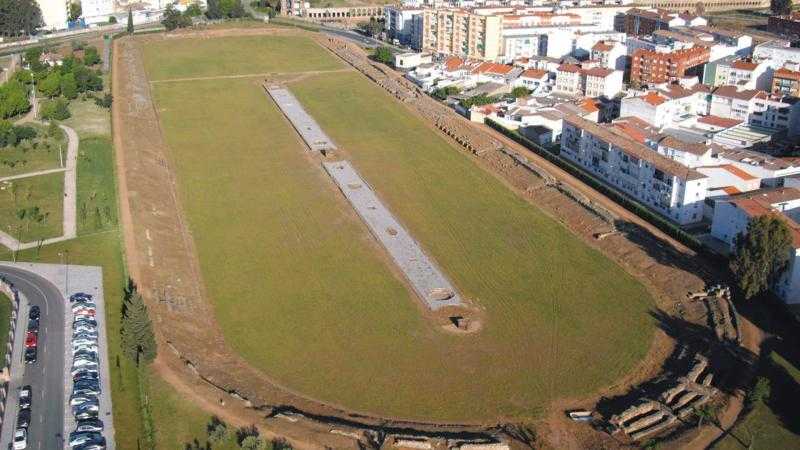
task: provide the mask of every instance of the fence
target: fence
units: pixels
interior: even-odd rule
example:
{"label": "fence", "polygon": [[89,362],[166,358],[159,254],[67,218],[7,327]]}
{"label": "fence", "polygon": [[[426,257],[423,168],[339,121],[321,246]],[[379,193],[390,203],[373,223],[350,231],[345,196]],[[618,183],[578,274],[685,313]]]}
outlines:
{"label": "fence", "polygon": [[[18,320],[19,302],[20,304],[18,291],[6,280],[0,277],[0,291],[8,296],[12,302],[12,308],[8,338],[5,351],[6,351],[3,368],[3,373],[10,376],[11,363],[12,359],[12,352],[15,341],[15,333]],[[7,392],[9,380],[4,378],[0,387],[0,426],[3,423],[6,406]]]}

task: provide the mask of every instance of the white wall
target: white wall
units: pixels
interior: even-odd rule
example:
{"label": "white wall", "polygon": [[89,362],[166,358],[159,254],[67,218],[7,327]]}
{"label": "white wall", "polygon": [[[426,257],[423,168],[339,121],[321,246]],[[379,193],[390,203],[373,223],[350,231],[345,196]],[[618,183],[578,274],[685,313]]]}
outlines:
{"label": "white wall", "polygon": [[52,30],[62,30],[67,28],[68,12],[67,2],[64,0],[37,0],[42,13],[43,20],[45,24],[45,29]]}
{"label": "white wall", "polygon": [[724,201],[717,201],[715,207],[711,230],[711,235],[716,238],[728,244],[731,251],[735,248],[735,240],[738,235],[746,230],[750,218],[740,209],[730,202]]}

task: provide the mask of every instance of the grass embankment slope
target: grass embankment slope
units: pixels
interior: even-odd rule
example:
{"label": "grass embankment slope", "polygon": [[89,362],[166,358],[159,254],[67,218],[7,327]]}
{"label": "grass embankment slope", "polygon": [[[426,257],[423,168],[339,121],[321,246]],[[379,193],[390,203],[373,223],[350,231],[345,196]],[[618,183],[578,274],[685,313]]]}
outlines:
{"label": "grass embankment slope", "polygon": [[[304,156],[304,148],[255,79],[224,79],[154,84],[155,97],[179,181],[179,190],[200,256],[204,278],[227,341],[249,361],[288,386],[318,398],[368,412],[427,420],[485,420],[503,416],[533,416],[553,398],[588,394],[628,372],[648,350],[654,327],[647,313],[653,302],[643,287],[610,261],[578,240],[564,228],[508,190],[378,88],[354,73],[338,73],[309,78],[291,87],[339,145],[352,154],[357,168],[467,296],[486,310],[488,321],[482,333],[466,337],[450,335],[432,328],[365,228],[318,166]],[[304,38],[276,49],[266,36],[259,53],[264,65],[290,71],[308,70],[308,60],[325,67],[340,67],[318,48],[310,55]],[[173,42],[162,42],[144,51],[152,75],[187,78],[186,66],[204,68],[214,60],[218,45],[208,40],[191,40],[194,59],[172,68],[160,65]],[[263,71],[264,67],[248,64],[244,73]],[[228,38],[228,44],[235,47],[237,38]]]}
{"label": "grass embankment slope", "polygon": [[10,326],[10,319],[13,308],[12,301],[8,296],[3,293],[0,293],[0,359],[5,360],[6,348]]}

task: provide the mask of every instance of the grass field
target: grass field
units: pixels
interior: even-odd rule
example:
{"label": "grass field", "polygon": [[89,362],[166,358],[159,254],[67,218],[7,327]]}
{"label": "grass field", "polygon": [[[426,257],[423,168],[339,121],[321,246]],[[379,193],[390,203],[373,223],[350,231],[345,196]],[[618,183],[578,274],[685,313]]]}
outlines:
{"label": "grass field", "polygon": [[[552,398],[582,396],[609,384],[632,368],[650,346],[654,326],[647,313],[653,302],[643,287],[610,261],[575,238],[568,231],[507,189],[369,82],[353,73],[336,73],[308,79],[292,88],[340,146],[347,149],[359,170],[466,295],[485,310],[488,320],[483,332],[467,337],[449,335],[432,327],[367,232],[318,166],[306,159],[294,133],[254,79],[226,79],[154,84],[155,98],[179,180],[179,190],[198,249],[205,281],[227,340],[244,357],[286,385],[317,398],[369,412],[420,419],[483,420],[504,416],[535,416]],[[144,51],[155,78],[191,77],[186,67],[205,68],[218,46],[212,41],[194,41],[196,60],[168,70],[157,65],[168,44],[181,49],[188,45],[177,40]],[[267,65],[290,71],[303,70],[296,58],[264,48],[258,53]],[[326,57],[315,62],[331,67]],[[236,47],[236,38],[228,38],[228,45]]]}
{"label": "grass field", "polygon": [[181,39],[152,42],[145,47],[144,54],[148,76],[151,81],[168,79],[194,77],[205,77],[274,72],[299,72],[315,70],[332,70],[344,68],[342,64],[334,59],[310,39],[291,36],[271,35],[267,36],[237,37],[225,37],[213,39]]}
{"label": "grass field", "polygon": [[[45,137],[47,127],[29,124],[25,126],[36,127],[40,132],[40,136],[28,141],[9,147],[0,148],[0,177],[22,174],[41,170],[52,169],[61,167],[61,158],[66,156],[66,136],[61,132],[58,137],[51,138]],[[63,156],[59,151],[60,146],[64,152]]]}
{"label": "grass field", "polygon": [[13,307],[11,299],[3,293],[0,293],[0,360],[5,361],[6,348],[10,326],[10,320]]}
{"label": "grass field", "polygon": [[800,448],[800,422],[795,411],[800,394],[800,369],[777,353],[773,351],[763,363],[758,375],[770,379],[771,391],[769,399],[756,405],[715,448],[722,450],[739,450],[743,449],[762,450]]}
{"label": "grass field", "polygon": [[[0,228],[22,242],[28,242],[62,235],[63,201],[63,189],[64,177],[63,173],[54,173],[9,181],[3,183],[3,188],[0,192]],[[38,211],[33,210],[38,207]]]}

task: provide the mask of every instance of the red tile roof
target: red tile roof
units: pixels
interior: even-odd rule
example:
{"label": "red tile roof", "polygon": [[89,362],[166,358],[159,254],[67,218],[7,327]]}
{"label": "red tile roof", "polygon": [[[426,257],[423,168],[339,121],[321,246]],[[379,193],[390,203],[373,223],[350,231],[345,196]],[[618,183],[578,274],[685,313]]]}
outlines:
{"label": "red tile roof", "polygon": [[609,44],[603,41],[598,41],[592,48],[593,51],[610,51],[615,47],[611,44]]}
{"label": "red tile roof", "polygon": [[547,76],[548,72],[544,70],[536,69],[529,69],[522,72],[521,77],[536,79],[540,79],[546,76]]}
{"label": "red tile roof", "polygon": [[455,71],[459,69],[464,63],[465,62],[463,59],[456,57],[449,57],[445,62],[445,70],[450,71]]}
{"label": "red tile roof", "polygon": [[773,78],[778,78],[796,80],[800,80],[800,71],[795,71],[783,68],[774,71]]}
{"label": "red tile roof", "polygon": [[557,71],[562,72],[564,72],[577,73],[581,71],[581,67],[577,65],[573,64],[561,64],[557,69]]}
{"label": "red tile roof", "polygon": [[720,167],[725,170],[739,178],[743,180],[748,181],[756,180],[758,177],[753,176],[745,171],[731,164],[721,165]]}
{"label": "red tile roof", "polygon": [[472,73],[481,73],[502,75],[506,75],[511,72],[514,68],[513,66],[488,62],[484,62],[474,69],[473,69]]}
{"label": "red tile roof", "polygon": [[712,94],[728,98],[734,98],[742,100],[750,100],[757,97],[766,99],[766,93],[757,89],[747,90],[738,90],[736,86],[730,85],[725,85],[717,88]]}
{"label": "red tile roof", "polygon": [[645,95],[641,97],[642,100],[649,104],[653,106],[657,106],[667,101],[667,98],[660,94],[654,91],[650,91]]}
{"label": "red tile roof", "polygon": [[722,188],[722,189],[725,193],[729,195],[733,195],[741,193],[741,191],[737,188],[733,186],[727,186]]}
{"label": "red tile roof", "polygon": [[739,60],[732,62],[731,66],[736,69],[741,70],[746,70],[751,71],[755,70],[758,66],[759,65],[751,61]]}
{"label": "red tile roof", "polygon": [[719,127],[728,128],[735,126],[743,122],[735,119],[725,118],[721,117],[712,115],[708,115],[706,116],[702,116],[698,118],[698,122],[710,125]]}
{"label": "red tile roof", "polygon": [[582,73],[587,76],[597,77],[601,78],[605,78],[612,74],[614,70],[606,68],[598,67],[587,69],[582,69]]}

